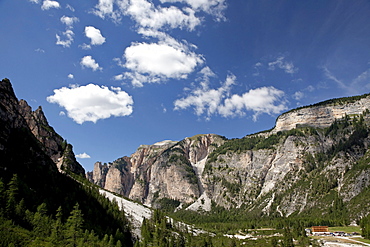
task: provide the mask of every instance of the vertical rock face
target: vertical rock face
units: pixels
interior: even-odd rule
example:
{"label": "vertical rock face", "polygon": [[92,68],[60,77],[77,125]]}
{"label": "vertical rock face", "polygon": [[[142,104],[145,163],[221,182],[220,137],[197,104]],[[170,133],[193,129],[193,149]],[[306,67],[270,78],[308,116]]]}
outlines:
{"label": "vertical rock face", "polygon": [[307,126],[323,128],[328,127],[336,120],[343,118],[346,115],[357,115],[361,114],[369,108],[370,104],[370,94],[365,97],[360,98],[357,100],[348,100],[348,98],[339,99],[326,101],[309,107],[293,110],[283,114],[277,118],[276,125],[273,132],[283,131],[293,129],[297,127],[303,126]]}
{"label": "vertical rock face", "polygon": [[26,121],[28,126],[33,134],[38,140],[44,146],[47,153],[55,163],[58,163],[58,159],[61,158],[63,152],[62,145],[61,145],[64,141],[64,139],[54,131],[54,129],[49,125],[47,120],[42,110],[41,105],[37,110],[33,111],[32,110],[25,100],[19,100],[19,111],[20,113]]}
{"label": "vertical rock face", "polygon": [[[196,167],[195,164],[201,160],[205,159],[209,153],[216,147],[211,144],[224,142],[222,138],[216,135],[201,135],[190,138],[187,138],[181,142],[165,141],[149,145],[141,145],[136,152],[129,157],[122,158],[107,165],[107,173],[99,162],[95,163],[93,172],[88,173],[88,179],[96,184],[100,184],[104,188],[127,196],[132,199],[139,201],[148,205],[158,206],[162,198],[169,198],[180,202],[189,203],[193,202],[200,196],[203,191],[202,186],[199,180],[204,167]],[[124,160],[124,166],[122,160]]]}
{"label": "vertical rock face", "polygon": [[99,186],[103,188],[105,187],[105,182],[107,173],[109,168],[108,168],[107,164],[104,164],[104,166],[101,162],[97,162],[94,164],[94,168],[92,172],[87,172],[87,177],[90,181]]}
{"label": "vertical rock face", "polygon": [[[49,125],[41,107],[34,111],[33,111],[26,101],[22,100],[18,101],[15,95],[11,84],[8,79],[5,79],[0,82],[0,120],[3,126],[2,133],[4,143],[9,136],[6,135],[11,133],[11,129],[26,129],[38,140],[40,148],[46,153],[55,164],[60,171],[68,170],[81,175],[85,174],[83,167],[77,162],[73,153],[71,145],[66,143],[62,137],[55,132],[53,128]],[[2,146],[0,143],[0,150]]]}

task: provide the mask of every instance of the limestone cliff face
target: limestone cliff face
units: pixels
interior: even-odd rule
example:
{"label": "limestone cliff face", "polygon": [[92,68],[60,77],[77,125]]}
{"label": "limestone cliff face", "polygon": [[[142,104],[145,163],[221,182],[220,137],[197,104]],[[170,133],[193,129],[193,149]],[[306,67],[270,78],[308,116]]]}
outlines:
{"label": "limestone cliff face", "polygon": [[[185,139],[179,142],[164,142],[151,145],[142,145],[132,156],[121,158],[125,160],[124,169],[119,169],[116,161],[107,166],[108,172],[101,168],[101,164],[96,163],[93,174],[89,179],[97,184],[133,199],[155,207],[161,207],[167,198],[179,202],[180,206],[186,204],[190,210],[211,210],[212,203],[227,208],[245,208],[250,211],[257,211],[266,214],[278,214],[286,216],[296,212],[304,213],[318,207],[323,209],[328,208],[327,204],[332,204],[331,198],[335,195],[349,205],[355,204],[359,197],[363,196],[370,184],[370,154],[367,150],[370,144],[370,116],[369,112],[370,104],[369,95],[359,97],[339,99],[321,103],[310,107],[293,110],[279,117],[274,128],[270,131],[230,140],[217,135],[200,135]],[[368,210],[362,208],[358,211]]]}
{"label": "limestone cliff face", "polygon": [[103,188],[105,187],[105,182],[107,173],[109,168],[108,168],[107,164],[102,164],[101,162],[97,162],[94,164],[94,168],[92,172],[87,172],[87,178],[95,184]]}
{"label": "limestone cliff face", "polygon": [[[0,120],[3,125],[3,129],[2,133],[5,143],[11,132],[11,129],[26,129],[38,140],[38,144],[45,153],[55,164],[60,171],[69,170],[77,174],[84,175],[85,173],[84,169],[76,160],[72,150],[72,146],[66,143],[62,137],[55,132],[53,128],[49,125],[41,107],[34,111],[30,107],[25,100],[18,101],[15,95],[11,84],[8,79],[5,79],[0,82]],[[0,150],[2,146],[0,143]]]}
{"label": "limestone cliff face", "polygon": [[63,150],[61,148],[61,143],[65,140],[57,134],[51,126],[49,126],[48,122],[42,110],[41,105],[37,110],[33,111],[32,110],[25,100],[19,100],[19,112],[23,117],[26,121],[28,126],[35,137],[42,143],[45,148],[47,153],[52,159],[57,164],[58,160],[62,155]]}
{"label": "limestone cliff face", "polygon": [[202,135],[191,138],[187,138],[180,142],[167,141],[161,142],[151,145],[141,145],[138,150],[129,157],[120,158],[125,161],[124,169],[118,169],[120,162],[116,161],[107,165],[107,171],[103,169],[101,163],[95,163],[93,172],[88,173],[88,179],[96,184],[100,184],[104,188],[123,195],[148,205],[157,206],[162,198],[168,198],[186,203],[190,203],[196,200],[203,191],[202,184],[199,180],[203,171],[203,167],[196,166],[197,162],[206,158],[209,153],[215,148],[211,143],[222,143],[224,139],[215,135]]}
{"label": "limestone cliff face", "polygon": [[370,108],[370,95],[367,96],[358,100],[345,101],[346,97],[342,100],[338,99],[320,103],[312,106],[299,109],[293,110],[282,115],[277,118],[276,125],[272,132],[275,132],[289,130],[297,127],[306,126],[316,127],[323,128],[330,126],[335,120],[343,118],[346,115],[357,115],[361,114],[365,111]]}

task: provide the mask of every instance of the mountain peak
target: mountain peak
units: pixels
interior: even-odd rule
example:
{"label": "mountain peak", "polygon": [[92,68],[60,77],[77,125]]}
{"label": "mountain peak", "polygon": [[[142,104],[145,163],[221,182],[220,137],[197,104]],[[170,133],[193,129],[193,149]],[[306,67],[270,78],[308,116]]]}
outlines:
{"label": "mountain peak", "polygon": [[12,85],[9,79],[3,79],[0,83],[0,119],[2,122],[3,126],[6,130],[3,135],[7,133],[10,134],[4,138],[7,142],[9,138],[12,138],[12,132],[27,128],[30,132],[39,142],[34,145],[38,145],[53,162],[60,171],[69,170],[83,176],[85,172],[82,166],[74,159],[74,155],[72,149],[59,134],[57,134],[53,128],[49,124],[45,116],[41,106],[39,106],[34,112],[25,100],[18,100],[15,95]]}

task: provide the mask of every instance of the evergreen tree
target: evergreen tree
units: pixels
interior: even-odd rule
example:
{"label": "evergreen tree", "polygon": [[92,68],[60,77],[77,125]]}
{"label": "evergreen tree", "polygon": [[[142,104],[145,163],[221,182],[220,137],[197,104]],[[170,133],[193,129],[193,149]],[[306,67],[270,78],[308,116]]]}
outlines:
{"label": "evergreen tree", "polygon": [[52,225],[51,236],[51,240],[53,244],[58,245],[62,240],[63,242],[63,229],[62,216],[63,216],[62,212],[62,208],[60,205],[58,209],[57,208],[56,218],[55,222]]}
{"label": "evergreen tree", "polygon": [[26,212],[25,202],[23,198],[17,205],[15,209],[15,214],[18,220],[23,221],[25,221],[25,210]]}
{"label": "evergreen tree", "polygon": [[369,215],[365,217],[360,221],[360,225],[362,229],[362,236],[365,238],[370,239],[370,213]]}
{"label": "evergreen tree", "polygon": [[78,203],[76,203],[67,220],[66,224],[65,235],[69,246],[77,246],[78,242],[78,240],[82,237],[83,233],[82,232],[83,220],[83,216]]}
{"label": "evergreen tree", "polygon": [[122,247],[122,244],[120,240],[118,240],[115,246],[118,247]]}
{"label": "evergreen tree", "polygon": [[42,237],[46,237],[50,235],[50,225],[51,221],[49,217],[47,215],[47,210],[46,203],[43,203],[38,206],[37,211],[34,215],[32,220],[31,222],[33,226],[33,229],[36,235]]}
{"label": "evergreen tree", "polygon": [[16,201],[19,191],[19,183],[17,174],[14,174],[12,178],[8,184],[8,189],[6,192],[7,201],[6,206],[6,212],[9,217],[12,217],[14,214],[14,210],[16,206],[17,202],[17,199]]}

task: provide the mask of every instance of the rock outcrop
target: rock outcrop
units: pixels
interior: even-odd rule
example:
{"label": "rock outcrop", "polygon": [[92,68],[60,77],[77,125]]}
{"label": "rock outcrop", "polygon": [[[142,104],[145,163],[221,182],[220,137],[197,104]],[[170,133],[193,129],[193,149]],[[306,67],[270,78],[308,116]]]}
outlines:
{"label": "rock outcrop", "polygon": [[364,97],[360,97],[355,101],[356,97],[344,98],[331,100],[324,102],[319,103],[310,107],[305,107],[293,110],[283,114],[277,118],[276,125],[273,131],[275,133],[279,131],[284,131],[300,127],[308,126],[312,127],[323,128],[330,126],[335,120],[341,119],[348,115],[348,116],[361,114],[370,108],[370,95],[365,95]]}
{"label": "rock outcrop", "polygon": [[5,148],[5,143],[9,142],[12,133],[19,131],[23,131],[26,135],[30,135],[37,140],[36,142],[39,147],[53,162],[60,171],[64,171],[68,170],[80,175],[84,175],[85,173],[84,169],[76,160],[71,145],[66,142],[61,136],[57,134],[49,124],[43,112],[41,107],[34,111],[30,107],[25,100],[18,100],[14,93],[11,83],[8,79],[3,79],[0,83],[0,121],[2,125],[2,138],[0,142],[0,150]]}

